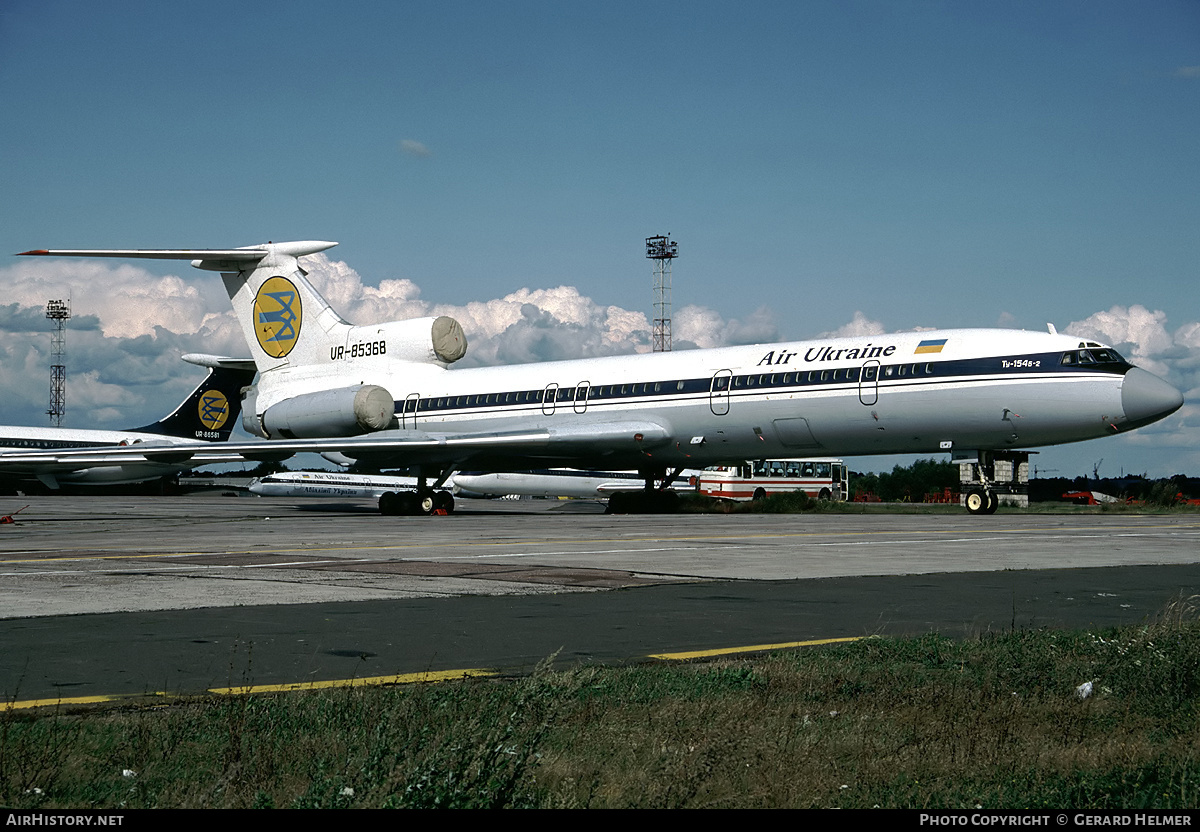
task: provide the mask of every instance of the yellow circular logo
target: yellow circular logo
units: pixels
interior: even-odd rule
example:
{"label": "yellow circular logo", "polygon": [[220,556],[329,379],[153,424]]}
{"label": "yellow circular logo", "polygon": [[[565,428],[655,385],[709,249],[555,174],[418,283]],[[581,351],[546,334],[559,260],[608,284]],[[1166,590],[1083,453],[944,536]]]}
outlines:
{"label": "yellow circular logo", "polygon": [[226,396],[220,390],[209,390],[202,394],[199,400],[198,407],[199,418],[203,426],[209,430],[217,430],[223,426],[229,416],[229,404]]}
{"label": "yellow circular logo", "polygon": [[302,321],[302,311],[298,291],[291,281],[281,276],[274,276],[267,279],[257,292],[253,306],[255,336],[260,347],[271,357],[281,358],[289,354],[297,343]]}

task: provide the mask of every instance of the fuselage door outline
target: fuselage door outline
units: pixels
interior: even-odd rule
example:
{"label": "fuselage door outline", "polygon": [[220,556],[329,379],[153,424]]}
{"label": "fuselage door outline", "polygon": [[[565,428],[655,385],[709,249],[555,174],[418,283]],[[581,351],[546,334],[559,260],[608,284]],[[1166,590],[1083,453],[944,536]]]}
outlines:
{"label": "fuselage door outline", "polygon": [[586,381],[580,381],[575,388],[574,411],[581,414],[586,412],[587,406],[588,396],[590,388],[590,382]]}
{"label": "fuselage door outline", "polygon": [[419,402],[419,394],[415,393],[409,393],[405,400],[401,415],[401,428],[415,428],[417,421],[417,413]]}
{"label": "fuselage door outline", "polygon": [[542,402],[542,410],[543,414],[549,416],[554,414],[558,387],[557,383],[552,382],[546,386]]}
{"label": "fuselage door outline", "polygon": [[876,360],[869,360],[863,364],[859,379],[859,400],[865,406],[871,406],[876,404],[878,400],[878,389],[880,370],[880,362]]}
{"label": "fuselage door outline", "polygon": [[715,372],[710,385],[710,409],[713,414],[719,416],[727,415],[729,411],[730,391],[732,371],[728,369],[723,369]]}

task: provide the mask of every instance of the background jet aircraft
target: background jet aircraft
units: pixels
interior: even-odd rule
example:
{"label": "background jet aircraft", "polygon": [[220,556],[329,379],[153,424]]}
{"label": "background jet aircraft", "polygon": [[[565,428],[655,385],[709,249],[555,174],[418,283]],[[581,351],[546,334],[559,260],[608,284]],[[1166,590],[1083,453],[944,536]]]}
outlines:
{"label": "background jet aircraft", "polygon": [[95,453],[129,446],[168,448],[175,445],[227,441],[241,411],[241,389],[253,381],[255,369],[243,367],[237,368],[222,367],[211,369],[200,385],[170,414],[152,424],[120,431],[37,427],[0,426],[0,480],[7,482],[36,480],[52,490],[64,485],[97,486],[140,482],[172,475],[198,464],[185,453],[177,463],[164,458],[152,461],[134,456],[118,455],[107,461]]}
{"label": "background jet aircraft", "polygon": [[[1078,441],[1131,430],[1170,415],[1183,404],[1180,393],[1161,379],[1130,364],[1110,347],[1067,335],[1009,330],[947,330],[467,369],[449,369],[467,350],[461,325],[446,316],[354,326],[343,320],[308,281],[298,258],[330,248],[335,243],[307,241],[218,250],[36,250],[31,255],[187,259],[197,268],[220,272],[260,374],[245,398],[244,428],[272,442],[230,446],[248,458],[261,458],[265,444],[279,453],[335,452],[377,468],[417,467],[421,473],[415,501],[404,498],[401,513],[432,513],[449,494],[438,490],[453,470],[507,471],[546,467],[640,470],[646,482],[639,508],[669,511],[674,494],[654,487],[656,480],[670,484],[682,469],[747,459],[908,453],[967,452],[979,455],[980,485],[965,500],[974,514],[994,511],[998,501],[987,474],[993,453]],[[161,452],[140,449],[147,460]]]}
{"label": "background jet aircraft", "polygon": [[406,490],[415,490],[418,484],[416,478],[410,477],[318,471],[296,471],[271,474],[252,480],[248,488],[251,493],[262,496],[380,499],[385,493]]}

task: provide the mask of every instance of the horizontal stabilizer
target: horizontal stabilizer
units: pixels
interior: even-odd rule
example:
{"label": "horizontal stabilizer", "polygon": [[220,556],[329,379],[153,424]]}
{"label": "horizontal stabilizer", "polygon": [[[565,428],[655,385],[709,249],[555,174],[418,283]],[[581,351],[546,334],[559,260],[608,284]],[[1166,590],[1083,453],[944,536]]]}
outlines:
{"label": "horizontal stabilizer", "polygon": [[98,249],[76,250],[32,250],[18,253],[22,255],[66,257],[95,257],[216,261],[232,261],[250,263],[260,261],[273,251],[282,254],[297,257],[319,252],[337,246],[337,242],[319,241],[293,241],[295,242],[272,243],[233,249]]}
{"label": "horizontal stabilizer", "polygon": [[215,369],[223,368],[253,372],[257,369],[253,358],[240,358],[220,356],[205,354],[185,354],[181,356],[183,361],[199,366]]}

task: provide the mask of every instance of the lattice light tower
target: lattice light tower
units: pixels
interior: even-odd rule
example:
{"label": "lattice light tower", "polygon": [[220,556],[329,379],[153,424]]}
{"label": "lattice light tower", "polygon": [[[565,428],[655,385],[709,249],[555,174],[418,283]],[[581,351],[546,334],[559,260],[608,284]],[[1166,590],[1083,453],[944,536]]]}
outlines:
{"label": "lattice light tower", "polygon": [[656,352],[672,351],[671,310],[671,282],[672,278],[671,261],[678,256],[678,245],[667,235],[646,238],[646,257],[655,261],[655,290],[656,294],[655,311],[656,316],[653,321],[652,336],[652,350]]}
{"label": "lattice light tower", "polygon": [[54,322],[55,329],[52,335],[52,356],[54,362],[51,367],[51,384],[50,405],[47,412],[54,426],[60,427],[65,410],[65,323],[71,316],[69,302],[61,300],[49,300],[46,309],[46,317]]}

